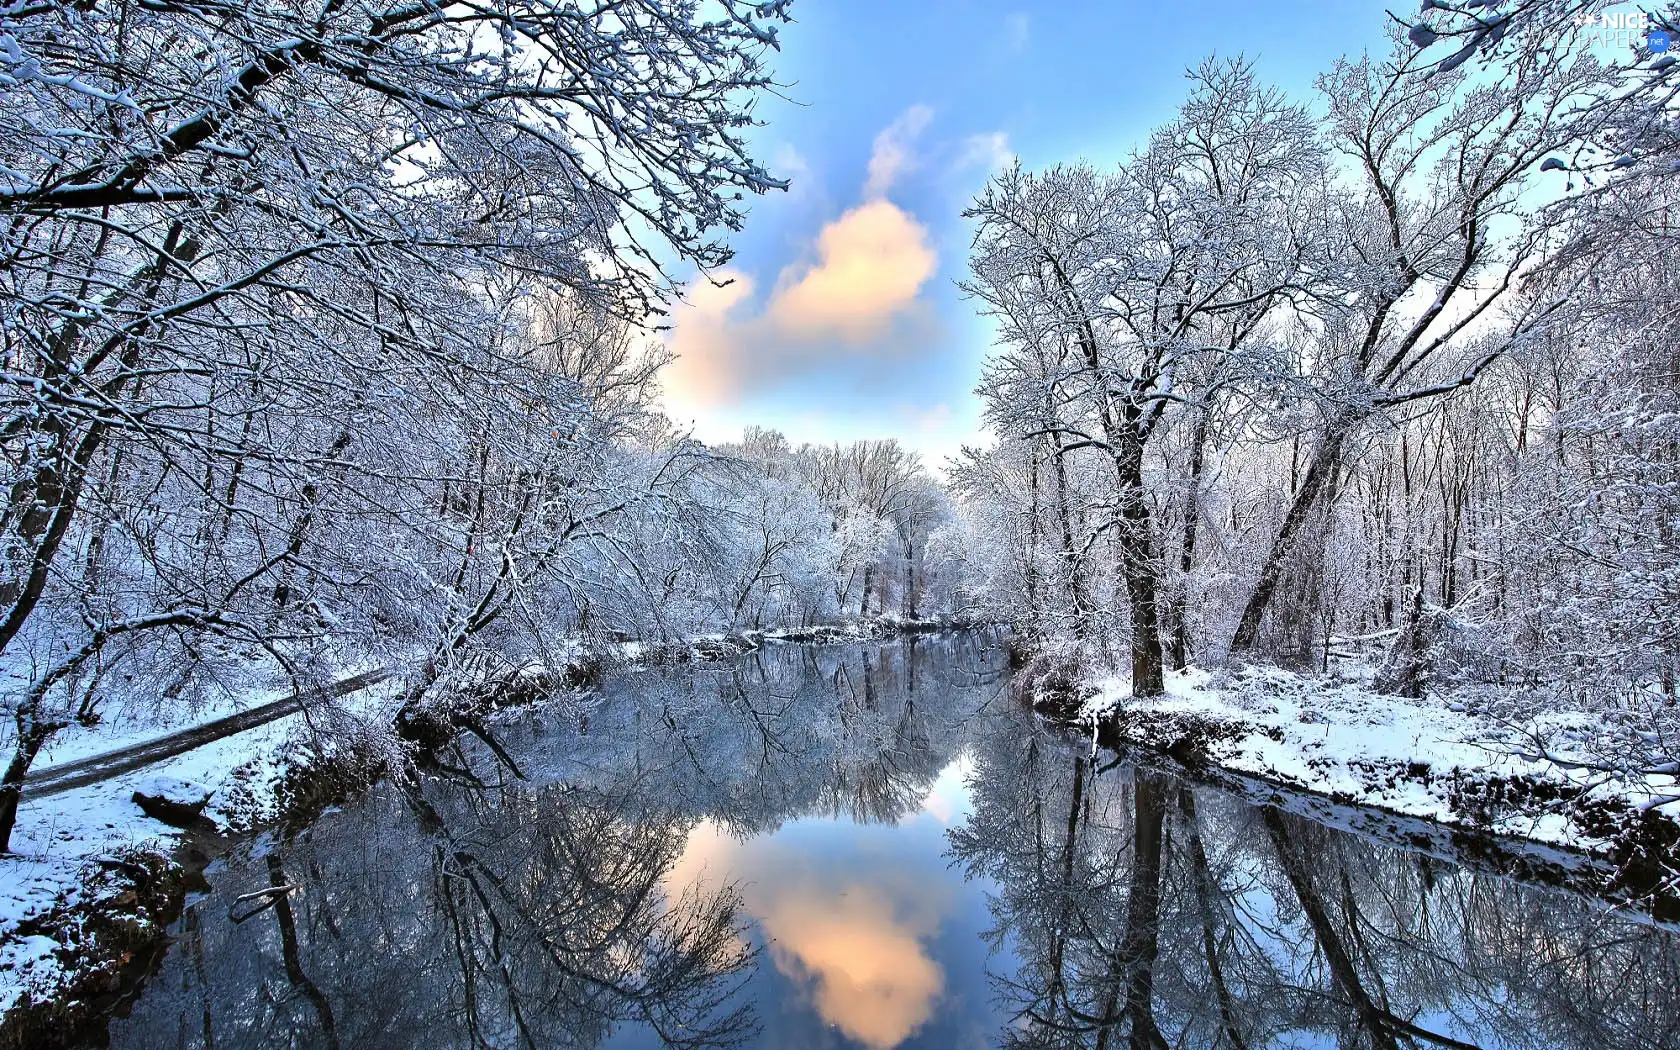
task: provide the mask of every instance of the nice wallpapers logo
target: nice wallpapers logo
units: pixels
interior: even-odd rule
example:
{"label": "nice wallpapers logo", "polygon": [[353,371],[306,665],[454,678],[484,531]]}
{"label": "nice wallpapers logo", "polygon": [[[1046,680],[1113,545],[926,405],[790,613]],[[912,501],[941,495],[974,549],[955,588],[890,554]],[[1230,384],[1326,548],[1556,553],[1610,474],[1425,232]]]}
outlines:
{"label": "nice wallpapers logo", "polygon": [[1574,19],[1576,26],[1585,30],[1585,42],[1591,45],[1634,47],[1642,45],[1652,53],[1666,52],[1670,46],[1670,34],[1647,12],[1605,13],[1583,14]]}

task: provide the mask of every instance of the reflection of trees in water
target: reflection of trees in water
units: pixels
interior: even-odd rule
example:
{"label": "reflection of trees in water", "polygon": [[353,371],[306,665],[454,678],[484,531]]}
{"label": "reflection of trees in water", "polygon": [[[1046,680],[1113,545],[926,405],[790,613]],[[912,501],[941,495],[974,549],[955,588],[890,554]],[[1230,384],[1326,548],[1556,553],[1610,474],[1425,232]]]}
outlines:
{"label": "reflection of trees in water", "polygon": [[866,646],[769,646],[742,659],[719,665],[641,672],[610,685],[600,706],[590,714],[588,737],[508,741],[528,773],[540,778],[529,752],[540,747],[553,776],[593,783],[620,783],[638,776],[695,816],[713,816],[737,835],[764,832],[793,816],[844,816],[867,822],[893,822],[917,808],[940,770],[960,751],[981,708],[997,695],[1005,660],[996,642],[975,634]]}
{"label": "reflection of trees in water", "polygon": [[[673,902],[662,893],[692,821],[631,798],[551,787],[495,808],[409,799],[393,789],[318,831],[314,837],[218,880],[228,890],[194,909],[183,943],[143,997],[133,1018],[113,1031],[116,1046],[591,1047],[624,1021],[646,1024],[673,1046],[729,1047],[753,1032],[753,1018],[730,1000],[748,961],[732,892],[689,892]],[[260,908],[236,908],[243,922],[229,921],[229,904],[260,872],[269,886],[302,885],[299,894],[276,893]]]}
{"label": "reflection of trees in water", "polygon": [[752,1031],[744,1008],[721,1011],[749,955],[737,931],[735,894],[690,892],[677,902],[662,899],[664,881],[680,855],[690,822],[630,797],[553,788],[519,800],[526,819],[486,823],[445,845],[436,845],[437,895],[447,916],[465,985],[477,990],[460,1014],[472,1028],[493,1032],[483,1045],[594,1046],[622,1020],[645,1023],[672,1046],[726,1046]]}
{"label": "reflection of trees in water", "polygon": [[[1255,1048],[1305,1040],[1362,1048],[1497,1046],[1671,1050],[1680,1044],[1680,952],[1674,936],[1565,894],[1474,873],[1129,767],[1104,768],[995,697],[1002,656],[979,640],[925,640],[910,646],[772,648],[737,663],[629,676],[589,713],[587,732],[558,712],[533,711],[502,727],[502,745],[531,781],[499,780],[503,766],[485,747],[464,747],[457,758],[484,782],[443,777],[413,797],[389,787],[295,841],[215,877],[221,894],[188,912],[179,945],[113,1038],[118,1047],[597,1047],[616,1027],[633,1022],[676,1046],[729,1046],[752,1034],[754,1021],[737,994],[748,960],[737,896],[683,883],[675,873],[691,831],[704,816],[736,835],[813,813],[893,821],[921,804],[939,770],[966,745],[974,757],[971,816],[950,834],[954,857],[996,882],[997,990],[1017,1016],[998,1036],[1007,1047]],[[234,895],[267,887],[276,891],[240,905],[243,924],[227,918]]]}
{"label": "reflection of trees in water", "polygon": [[995,719],[976,748],[972,817],[952,834],[953,855],[971,871],[997,879],[994,938],[1011,942],[1020,969],[993,975],[998,992],[1017,1015],[1003,1041],[1015,1047],[1260,1047],[1309,1035],[1345,1047],[1581,1047],[1671,1048],[1680,1044],[1680,945],[1671,933],[1607,913],[1598,903],[1492,876],[1457,871],[1435,861],[1128,767],[1101,769],[1038,730],[1028,717]]}
{"label": "reflection of trees in water", "polygon": [[[700,817],[709,816],[738,833],[813,812],[891,821],[915,807],[963,742],[970,715],[995,693],[1002,655],[976,638],[869,647],[780,647],[728,665],[629,676],[590,714],[586,732],[557,711],[535,711],[502,729],[499,744],[531,781],[503,777],[507,765],[483,746],[461,747],[448,765],[458,767],[410,794],[389,786],[288,844],[214,878],[220,893],[189,911],[179,943],[129,1019],[112,1027],[118,1047],[594,1047],[624,1022],[643,1025],[673,1047],[727,1047],[752,1034],[756,1021],[736,994],[749,960],[736,893],[691,885],[670,899],[673,869]],[[237,894],[286,884],[302,887],[240,903],[229,918]]]}

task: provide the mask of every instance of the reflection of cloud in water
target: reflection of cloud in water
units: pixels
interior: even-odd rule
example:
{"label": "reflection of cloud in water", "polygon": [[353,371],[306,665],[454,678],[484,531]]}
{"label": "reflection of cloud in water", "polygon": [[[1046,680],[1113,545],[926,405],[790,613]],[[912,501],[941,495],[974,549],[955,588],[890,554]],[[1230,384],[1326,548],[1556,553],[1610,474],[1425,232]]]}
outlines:
{"label": "reflection of cloud in water", "polygon": [[943,970],[926,955],[918,939],[935,931],[916,927],[878,888],[853,883],[837,899],[828,888],[815,885],[781,887],[761,920],[773,939],[772,955],[781,971],[811,981],[817,1013],[854,1039],[882,1050],[896,1046],[929,1019],[944,982]]}
{"label": "reflection of cloud in water", "polygon": [[890,1050],[914,1034],[932,1015],[944,987],[944,972],[922,943],[936,933],[950,894],[945,883],[919,872],[883,866],[886,858],[851,847],[841,854],[812,855],[772,837],[739,842],[710,822],[704,822],[690,835],[684,854],[669,876],[666,889],[674,895],[701,881],[713,888],[737,882],[747,910],[763,927],[776,968],[809,993],[818,1015],[852,1039],[877,1050]]}

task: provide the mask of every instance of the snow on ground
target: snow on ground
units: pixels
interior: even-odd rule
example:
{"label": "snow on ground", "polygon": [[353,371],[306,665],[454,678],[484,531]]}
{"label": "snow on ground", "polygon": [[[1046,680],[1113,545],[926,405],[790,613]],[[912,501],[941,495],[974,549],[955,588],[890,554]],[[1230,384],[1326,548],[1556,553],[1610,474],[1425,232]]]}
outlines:
{"label": "snow on ground", "polygon": [[[46,936],[17,936],[18,925],[57,906],[78,903],[91,864],[131,848],[170,853],[180,833],[146,816],[131,798],[136,791],[189,803],[210,797],[205,813],[221,826],[248,826],[273,817],[277,789],[284,769],[280,756],[297,751],[297,741],[310,731],[303,714],[291,714],[250,730],[216,740],[175,757],[90,785],[43,798],[24,797],[12,840],[13,853],[0,858],[0,1013],[10,1008],[27,989],[41,1000],[65,977],[54,954],[60,945]],[[375,716],[394,694],[395,683],[386,683],[334,701],[339,710],[354,716]],[[64,762],[159,737],[154,727],[150,732],[121,733],[104,739],[104,746],[53,751],[53,757]],[[230,710],[203,711],[197,723],[279,698],[258,693]]]}
{"label": "snow on ground", "polygon": [[[1585,792],[1584,799],[1620,800],[1636,810],[1648,807],[1680,819],[1676,776],[1656,774],[1631,779],[1534,757],[1525,730],[1554,739],[1565,722],[1588,717],[1576,714],[1535,713],[1524,727],[1504,725],[1468,712],[1458,703],[1408,700],[1375,692],[1357,680],[1300,675],[1278,668],[1251,666],[1217,676],[1200,669],[1169,673],[1167,696],[1144,700],[1132,698],[1129,679],[1101,679],[1080,711],[1080,720],[1094,728],[1101,718],[1116,718],[1128,740],[1165,749],[1196,725],[1218,729],[1205,737],[1208,756],[1224,768],[1358,803],[1446,823],[1469,822],[1450,794],[1457,779],[1527,778]],[[1603,845],[1556,808],[1537,804],[1526,811],[1503,814],[1484,830],[1577,848],[1596,849]]]}
{"label": "snow on ground", "polygon": [[60,946],[48,937],[13,937],[20,922],[44,913],[56,905],[77,903],[89,864],[129,848],[171,851],[178,832],[147,817],[131,799],[135,790],[192,802],[211,794],[219,795],[238,780],[272,792],[275,765],[273,758],[286,736],[295,731],[299,716],[293,715],[111,780],[40,799],[23,801],[13,839],[14,853],[0,859],[0,1012],[10,1007],[26,989],[44,999],[63,976],[53,952]]}
{"label": "snow on ground", "polygon": [[[33,768],[37,771],[126,747],[166,737],[186,729],[293,696],[292,685],[275,675],[265,680],[230,682],[211,699],[187,708],[159,705],[132,704],[108,710],[97,724],[87,726],[73,724],[56,734],[43,749]],[[338,677],[343,678],[380,669],[375,664],[343,667]]]}

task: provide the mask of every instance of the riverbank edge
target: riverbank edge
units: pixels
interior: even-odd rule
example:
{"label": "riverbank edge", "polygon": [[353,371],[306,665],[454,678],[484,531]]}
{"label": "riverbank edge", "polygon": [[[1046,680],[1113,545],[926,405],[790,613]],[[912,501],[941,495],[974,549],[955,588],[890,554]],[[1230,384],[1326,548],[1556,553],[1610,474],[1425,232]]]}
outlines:
{"label": "riverbank edge", "polygon": [[289,764],[267,799],[251,796],[249,813],[269,816],[221,823],[204,814],[206,800],[193,804],[135,792],[133,799],[148,816],[166,826],[159,839],[174,836],[172,844],[124,849],[110,856],[90,857],[83,866],[82,892],[7,931],[5,938],[45,937],[57,943],[58,980],[38,996],[29,991],[0,1012],[0,1050],[50,1050],[95,1045],[111,1016],[120,1016],[162,960],[174,938],[169,928],[181,917],[191,893],[210,889],[204,871],[237,843],[265,833],[293,836],[331,807],[353,801],[391,771],[344,755],[323,761]]}
{"label": "riverbank edge", "polygon": [[[206,814],[208,798],[190,803],[136,792],[134,801],[175,839],[170,845],[124,849],[108,856],[87,856],[82,866],[82,892],[0,933],[0,944],[38,936],[55,942],[61,957],[57,982],[51,988],[27,991],[0,1011],[0,1050],[54,1050],[93,1044],[111,1016],[121,1014],[162,960],[173,938],[169,928],[181,917],[190,893],[208,888],[204,870],[238,843],[268,832],[290,839],[334,806],[349,804],[398,770],[351,752],[285,763],[283,774],[242,799],[235,818],[219,822]],[[794,628],[711,633],[653,648],[626,643],[613,658],[629,668],[724,662],[772,645],[856,644],[1001,627],[981,621],[884,617]],[[595,691],[611,659],[588,653],[557,669],[515,672],[447,719],[397,725],[398,735],[414,747],[411,760],[419,767],[481,719]],[[249,759],[274,758],[252,752]]]}
{"label": "riverbank edge", "polygon": [[[1655,809],[1639,809],[1620,799],[1601,797],[1534,775],[1490,773],[1456,766],[1442,773],[1424,761],[1372,763],[1364,770],[1390,787],[1412,783],[1446,805],[1436,813],[1413,812],[1345,791],[1327,790],[1272,767],[1239,769],[1228,764],[1237,743],[1256,737],[1278,740],[1274,728],[1223,713],[1217,717],[1184,710],[1157,710],[1112,699],[1107,705],[1091,703],[1100,690],[1069,674],[1035,677],[1017,679],[1016,696],[1048,721],[1117,756],[1133,756],[1263,805],[1274,805],[1321,819],[1329,812],[1299,800],[1316,799],[1331,807],[1378,812],[1408,828],[1394,840],[1478,870],[1556,886],[1634,912],[1661,925],[1680,929],[1680,889],[1674,872],[1680,867],[1680,821]],[[1509,831],[1519,819],[1559,815],[1586,834],[1572,843]],[[1369,835],[1343,819],[1330,822]],[[1449,784],[1445,793],[1432,790],[1444,780]]]}

